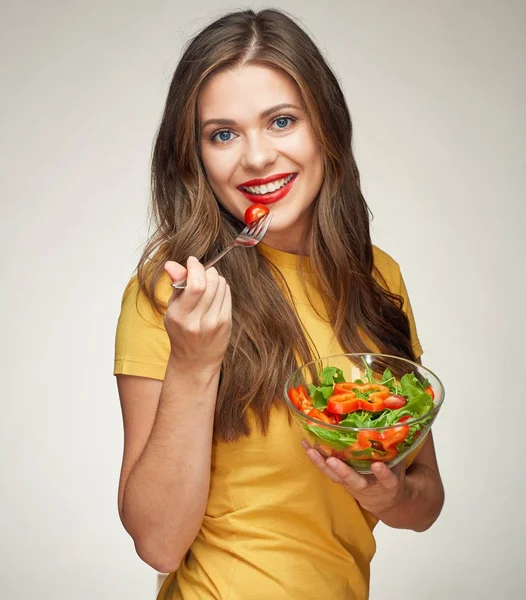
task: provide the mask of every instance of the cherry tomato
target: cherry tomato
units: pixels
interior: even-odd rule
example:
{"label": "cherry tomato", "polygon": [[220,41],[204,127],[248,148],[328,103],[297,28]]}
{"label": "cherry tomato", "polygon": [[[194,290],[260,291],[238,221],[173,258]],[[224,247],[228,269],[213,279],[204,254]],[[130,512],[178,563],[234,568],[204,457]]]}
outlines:
{"label": "cherry tomato", "polygon": [[432,388],[430,387],[432,386],[429,386],[425,388],[425,392],[429,395],[430,395],[433,400],[434,400],[434,393]]}
{"label": "cherry tomato", "polygon": [[267,215],[269,211],[268,207],[261,204],[253,204],[248,207],[245,213],[244,218],[246,224],[249,225],[251,224],[260,218]]}
{"label": "cherry tomato", "polygon": [[407,401],[405,397],[400,395],[391,395],[385,399],[384,403],[386,408],[394,410],[401,408],[407,404]]}

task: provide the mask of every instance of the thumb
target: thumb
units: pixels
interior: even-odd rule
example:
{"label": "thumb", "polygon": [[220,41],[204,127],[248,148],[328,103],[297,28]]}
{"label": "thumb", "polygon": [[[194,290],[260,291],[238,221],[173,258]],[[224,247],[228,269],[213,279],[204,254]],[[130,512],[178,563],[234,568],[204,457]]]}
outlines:
{"label": "thumb", "polygon": [[383,463],[376,462],[372,464],[371,468],[377,480],[384,488],[389,489],[394,489],[398,486],[399,482],[399,478],[397,474],[390,469]]}
{"label": "thumb", "polygon": [[164,266],[165,271],[167,272],[171,279],[173,283],[181,281],[186,277],[187,273],[187,269],[178,263],[174,261],[167,261]]}

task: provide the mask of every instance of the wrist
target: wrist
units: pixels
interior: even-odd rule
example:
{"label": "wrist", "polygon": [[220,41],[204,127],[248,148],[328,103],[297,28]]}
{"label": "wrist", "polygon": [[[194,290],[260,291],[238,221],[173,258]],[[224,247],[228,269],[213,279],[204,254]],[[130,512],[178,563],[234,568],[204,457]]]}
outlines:
{"label": "wrist", "polygon": [[376,512],[375,516],[384,522],[389,523],[397,515],[409,511],[415,496],[415,490],[412,482],[409,477],[405,477],[403,486],[400,489],[398,493],[386,507],[380,511]]}
{"label": "wrist", "polygon": [[170,354],[167,366],[167,374],[169,370],[171,375],[176,376],[179,381],[184,380],[190,382],[194,385],[209,385],[215,382],[218,382],[221,370],[221,363],[205,363],[193,361],[185,361],[185,360]]}

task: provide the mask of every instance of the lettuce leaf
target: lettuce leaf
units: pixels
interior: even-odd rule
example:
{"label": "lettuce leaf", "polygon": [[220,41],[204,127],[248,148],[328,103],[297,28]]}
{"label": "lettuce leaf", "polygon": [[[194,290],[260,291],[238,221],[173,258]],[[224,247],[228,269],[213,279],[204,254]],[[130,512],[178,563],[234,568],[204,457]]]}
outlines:
{"label": "lettuce leaf", "polygon": [[321,386],[317,387],[310,383],[309,388],[309,392],[313,402],[314,407],[319,410],[324,410],[327,406],[328,402],[328,398],[332,395],[333,390],[333,386]]}

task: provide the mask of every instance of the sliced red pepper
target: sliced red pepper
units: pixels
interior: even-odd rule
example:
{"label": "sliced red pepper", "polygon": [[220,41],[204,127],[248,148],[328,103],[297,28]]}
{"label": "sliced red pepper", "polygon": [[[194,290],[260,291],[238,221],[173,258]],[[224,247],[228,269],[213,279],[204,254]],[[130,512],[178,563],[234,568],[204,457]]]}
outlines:
{"label": "sliced red pepper", "polygon": [[314,408],[308,412],[307,415],[312,418],[314,418],[327,423],[332,423],[329,417],[328,417],[322,412],[317,409]]}
{"label": "sliced red pepper", "polygon": [[[343,383],[334,385],[333,395],[329,396],[327,410],[333,413],[342,414],[347,414],[359,410],[365,410],[371,412],[377,412],[385,409],[385,400],[390,396],[390,390],[385,386],[378,384],[354,384]],[[373,391],[367,399],[357,398],[355,390],[362,393]]]}
{"label": "sliced red pepper", "polygon": [[[380,431],[368,430],[362,430],[358,432],[357,441],[348,448],[350,451],[350,457],[358,459],[362,457],[363,460],[372,460],[387,461],[397,455],[398,451],[396,445],[405,440],[409,433],[409,426],[404,425]],[[363,451],[371,449],[369,453]]]}
{"label": "sliced red pepper", "polygon": [[356,448],[354,443],[353,445],[345,449],[344,452],[346,459],[382,462],[386,462],[394,458],[398,453],[396,448],[390,448],[386,451],[370,446],[366,448]]}
{"label": "sliced red pepper", "polygon": [[344,461],[347,459],[343,451],[337,450],[326,444],[321,443],[314,446],[323,456],[328,457],[332,456]]}
{"label": "sliced red pepper", "polygon": [[351,392],[356,388],[356,384],[348,383],[336,383],[334,386],[333,391],[333,395]]}
{"label": "sliced red pepper", "polygon": [[343,418],[341,414],[332,413],[326,409],[323,410],[323,414],[329,418],[330,422],[334,424],[338,424],[342,419]]}
{"label": "sliced red pepper", "polygon": [[300,385],[289,389],[288,394],[290,400],[294,406],[304,413],[307,413],[314,408],[313,407],[312,400],[308,394],[304,386]]}
{"label": "sliced red pepper", "polygon": [[361,402],[352,391],[348,393],[340,393],[329,397],[327,406],[327,410],[336,414],[347,414],[355,411],[360,408]]}

